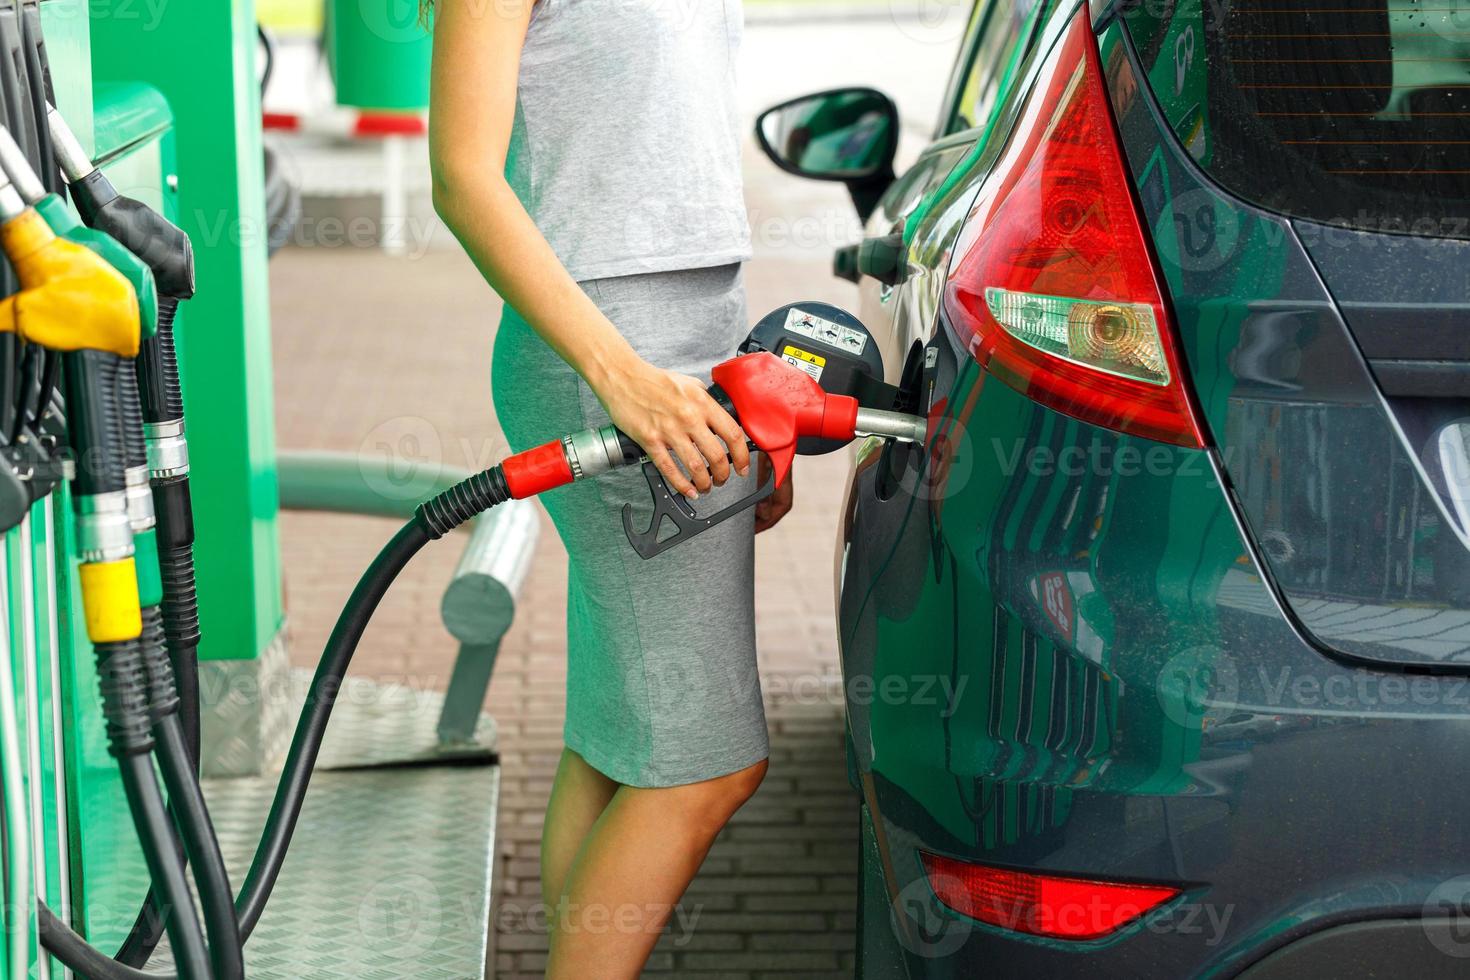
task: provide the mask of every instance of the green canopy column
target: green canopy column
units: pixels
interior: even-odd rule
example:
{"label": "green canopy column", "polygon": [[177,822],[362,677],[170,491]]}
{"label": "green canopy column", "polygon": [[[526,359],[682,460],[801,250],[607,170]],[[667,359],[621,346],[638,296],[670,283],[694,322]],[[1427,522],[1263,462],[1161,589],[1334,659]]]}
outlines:
{"label": "green canopy column", "polygon": [[[145,81],[162,92],[173,112],[176,138],[177,188],[174,218],[190,235],[197,251],[198,295],[179,310],[179,342],[192,464],[192,485],[197,528],[196,556],[204,638],[200,656],[216,669],[203,677],[207,699],[225,674],[238,712],[252,711],[255,718],[235,717],[225,727],[248,734],[261,725],[260,658],[269,651],[278,652],[283,613],[280,575],[260,103],[256,67],[256,25],[253,0],[137,4],[131,17],[113,0],[91,0],[93,74],[99,90],[107,83]],[[257,685],[249,690],[234,681],[251,677]],[[211,720],[206,710],[206,741]]]}

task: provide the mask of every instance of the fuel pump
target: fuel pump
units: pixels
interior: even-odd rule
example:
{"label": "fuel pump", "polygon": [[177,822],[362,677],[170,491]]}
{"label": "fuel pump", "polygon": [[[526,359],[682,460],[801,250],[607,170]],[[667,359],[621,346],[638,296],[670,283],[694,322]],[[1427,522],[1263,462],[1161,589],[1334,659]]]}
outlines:
{"label": "fuel pump", "polygon": [[152,761],[154,720],[150,700],[150,666],[145,636],[133,526],[128,509],[125,421],[120,412],[123,381],[141,341],[138,298],[127,280],[88,249],[55,235],[42,216],[26,205],[7,177],[0,177],[0,244],[17,275],[21,291],[0,301],[0,322],[26,342],[64,353],[63,373],[68,405],[67,425],[76,465],[73,481],[81,591],[86,628],[96,654],[111,754],[118,760],[122,780],[150,874],[171,913],[166,926],[181,964],[189,976],[212,977],[202,930],[195,914]]}
{"label": "fuel pump", "polygon": [[[139,407],[138,376],[130,362],[117,369],[117,417],[120,425],[127,516],[132,534],[139,595],[147,702],[156,752],[183,848],[193,866],[208,929],[210,955],[218,980],[244,976],[233,902],[233,892],[197,779],[196,769],[179,715],[181,701],[166,640],[162,605],[164,594],[143,419]],[[140,350],[156,338],[158,303],[153,275],[149,267],[105,232],[88,228],[75,219],[58,196],[47,193],[10,131],[0,128],[0,166],[19,192],[59,237],[89,249],[127,279],[139,301]],[[134,932],[144,960],[158,941],[165,916],[156,893],[151,891]]]}
{"label": "fuel pump", "polygon": [[[88,156],[61,114],[47,102],[45,126],[60,171],[85,222],[97,232],[119,242],[145,265],[154,281],[157,307],[157,331],[143,339],[136,364],[146,444],[147,470],[157,522],[158,557],[162,586],[162,624],[179,696],[179,709],[189,759],[197,776],[199,760],[198,646],[201,640],[193,553],[194,531],[183,396],[178,371],[174,329],[179,304],[195,293],[194,255],[188,235],[143,203],[121,195]],[[157,916],[141,913],[117,957],[119,961],[137,966],[145,963],[163,933]]]}
{"label": "fuel pump", "polygon": [[188,746],[197,770],[199,745],[197,660],[200,632],[193,554],[194,537],[184,405],[177,363],[174,326],[180,303],[195,294],[195,264],[191,241],[181,229],[141,202],[122,196],[88,156],[61,114],[48,103],[45,130],[50,134],[56,160],[85,224],[117,241],[145,264],[154,278],[158,300],[156,334],[143,339],[137,365],[151,486],[157,518],[165,632],[180,691]]}

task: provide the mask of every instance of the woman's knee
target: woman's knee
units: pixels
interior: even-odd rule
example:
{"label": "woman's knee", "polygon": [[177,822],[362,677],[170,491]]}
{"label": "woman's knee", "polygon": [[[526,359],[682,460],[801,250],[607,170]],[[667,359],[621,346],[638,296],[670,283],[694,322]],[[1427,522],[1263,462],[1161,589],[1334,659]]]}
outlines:
{"label": "woman's knee", "polygon": [[719,832],[738,809],[753,796],[759,787],[768,769],[768,760],[762,760],[756,764],[730,774],[680,788],[685,798],[686,810],[697,824],[711,836]]}
{"label": "woman's knee", "polygon": [[758,763],[723,778],[730,780],[730,790],[732,798],[738,799],[737,808],[753,796],[761,784],[768,770],[769,763],[767,759],[762,759]]}

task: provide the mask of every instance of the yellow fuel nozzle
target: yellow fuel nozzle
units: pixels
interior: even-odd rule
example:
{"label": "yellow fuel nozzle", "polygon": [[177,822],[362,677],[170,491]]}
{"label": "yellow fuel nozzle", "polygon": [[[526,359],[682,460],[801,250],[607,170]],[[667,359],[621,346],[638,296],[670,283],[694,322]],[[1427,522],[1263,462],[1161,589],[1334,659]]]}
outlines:
{"label": "yellow fuel nozzle", "polygon": [[22,289],[17,293],[0,301],[0,332],[15,332],[27,341],[58,351],[100,350],[131,358],[137,355],[140,342],[140,316],[137,296],[127,279],[89,249],[56,236],[47,222],[33,209],[26,206],[9,179],[0,174],[0,245],[15,270]]}

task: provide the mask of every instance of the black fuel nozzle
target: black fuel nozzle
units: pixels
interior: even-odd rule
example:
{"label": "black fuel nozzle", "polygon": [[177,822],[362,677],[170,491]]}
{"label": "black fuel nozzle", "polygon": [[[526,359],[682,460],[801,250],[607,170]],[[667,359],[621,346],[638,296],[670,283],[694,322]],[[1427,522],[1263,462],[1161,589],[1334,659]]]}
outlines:
{"label": "black fuel nozzle", "polygon": [[[173,329],[179,303],[194,296],[196,287],[194,250],[188,234],[149,206],[121,194],[91,160],[58,110],[47,104],[47,123],[61,172],[68,183],[78,211],[87,225],[112,237],[146,264],[152,272],[159,298],[157,338],[146,338],[137,360],[144,418],[156,439],[173,440],[161,451],[164,456],[181,456],[183,449],[173,444],[181,440],[184,412]],[[159,468],[176,472],[187,464],[172,458]]]}
{"label": "black fuel nozzle", "polygon": [[150,266],[160,295],[178,301],[190,299],[195,293],[195,259],[191,241],[184,231],[146,204],[120,194],[111,182],[92,161],[56,107],[47,104],[47,122],[58,164],[70,188],[73,200],[85,223],[112,236]]}

